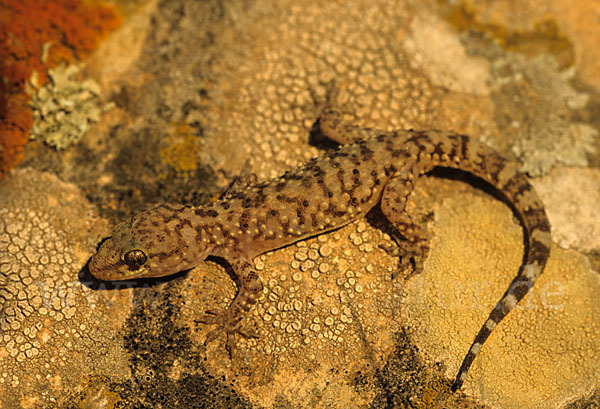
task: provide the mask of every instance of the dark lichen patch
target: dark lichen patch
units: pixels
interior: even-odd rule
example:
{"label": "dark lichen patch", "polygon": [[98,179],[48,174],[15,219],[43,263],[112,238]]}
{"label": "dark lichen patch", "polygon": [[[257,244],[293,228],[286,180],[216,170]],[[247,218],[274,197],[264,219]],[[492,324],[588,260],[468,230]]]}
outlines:
{"label": "dark lichen patch", "polygon": [[369,407],[373,409],[388,408],[412,408],[419,409],[445,407],[457,407],[478,409],[486,407],[476,403],[461,393],[456,394],[451,392],[449,383],[443,376],[443,368],[436,366],[427,366],[420,357],[418,349],[410,339],[405,328],[395,334],[395,347],[384,366],[366,374],[359,372],[354,374],[353,381],[354,388],[362,394],[369,393],[375,396]]}
{"label": "dark lichen patch", "polygon": [[119,394],[123,401],[129,402],[127,407],[142,408],[248,408],[252,407],[248,401],[236,393],[231,385],[213,377],[204,369],[200,349],[189,339],[189,329],[175,325],[173,317],[179,313],[179,304],[185,301],[175,295],[181,282],[176,281],[161,288],[144,288],[136,290],[134,310],[123,330],[124,345],[130,356],[130,368],[133,375],[133,381],[117,382],[110,384],[110,390]]}
{"label": "dark lichen patch", "polygon": [[103,196],[98,198],[108,216],[115,220],[143,207],[149,203],[161,202],[171,202],[198,205],[207,202],[214,194],[214,175],[209,169],[198,164],[195,169],[190,169],[184,174],[161,160],[160,151],[164,137],[149,129],[144,129],[129,136],[120,135],[125,138],[120,147],[117,155],[107,166],[107,171],[112,174],[112,178],[120,183],[112,184],[99,193]]}
{"label": "dark lichen patch", "polygon": [[[48,148],[40,141],[31,141],[25,151],[25,158],[20,167],[54,172],[62,179],[76,184],[84,191],[87,198],[98,206],[101,215],[115,223],[150,203],[169,202],[198,205],[206,203],[218,193],[215,183],[216,177],[213,171],[200,163],[190,164],[191,157],[187,155],[184,169],[172,165],[176,162],[165,162],[161,156],[161,148],[169,141],[169,136],[149,128],[136,130],[123,126],[114,126],[103,138],[92,140],[84,138],[80,143],[66,150],[58,151]],[[192,138],[198,138],[196,129],[193,135],[187,133],[188,144]],[[104,162],[98,158],[108,158]]]}

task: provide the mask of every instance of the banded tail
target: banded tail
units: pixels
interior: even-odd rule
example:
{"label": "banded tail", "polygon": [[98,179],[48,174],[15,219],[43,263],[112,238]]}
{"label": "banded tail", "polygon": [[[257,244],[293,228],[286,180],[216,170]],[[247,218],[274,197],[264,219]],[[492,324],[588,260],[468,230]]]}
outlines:
{"label": "banded tail", "polygon": [[519,171],[517,164],[507,161],[492,149],[463,135],[433,131],[427,133],[434,146],[433,154],[437,160],[437,165],[454,168],[470,172],[491,184],[501,193],[514,208],[524,227],[526,242],[526,251],[523,263],[519,269],[518,273],[479,331],[462,363],[452,387],[453,392],[461,387],[472,364],[480,349],[496,326],[517,304],[527,293],[541,274],[550,255],[551,238],[549,222],[542,202],[524,174]]}

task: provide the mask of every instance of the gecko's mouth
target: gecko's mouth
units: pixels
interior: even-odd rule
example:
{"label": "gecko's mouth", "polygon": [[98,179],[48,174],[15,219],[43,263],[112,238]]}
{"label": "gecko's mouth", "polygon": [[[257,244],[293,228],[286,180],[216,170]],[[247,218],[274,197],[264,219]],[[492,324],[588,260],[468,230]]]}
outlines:
{"label": "gecko's mouth", "polygon": [[114,262],[108,263],[97,255],[93,256],[89,263],[88,267],[91,274],[97,279],[104,281],[120,281],[134,279],[144,275],[145,270],[143,267],[133,268],[128,266],[120,260],[115,260]]}
{"label": "gecko's mouth", "polygon": [[114,236],[103,240],[95,255],[93,255],[88,265],[90,273],[97,279],[105,281],[114,281],[127,279],[128,272],[122,270],[125,264],[119,257],[115,247]]}

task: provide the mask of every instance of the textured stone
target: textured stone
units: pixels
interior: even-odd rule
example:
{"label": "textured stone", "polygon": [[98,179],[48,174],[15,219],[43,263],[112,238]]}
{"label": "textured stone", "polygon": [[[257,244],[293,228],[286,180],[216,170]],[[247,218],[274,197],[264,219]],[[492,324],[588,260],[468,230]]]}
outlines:
{"label": "textured stone", "polygon": [[[0,184],[0,280],[2,287],[0,294],[0,328],[3,342],[0,346],[0,407],[30,407],[19,400],[25,395],[38,407],[46,407],[53,400],[63,395],[65,390],[76,388],[83,377],[95,371],[109,371],[127,377],[127,362],[119,357],[123,352],[115,338],[115,329],[122,325],[127,309],[123,302],[128,299],[126,289],[116,296],[113,307],[101,301],[100,294],[85,286],[77,277],[100,237],[99,232],[106,231],[106,224],[100,221],[93,207],[75,186],[60,181],[56,176],[29,170],[18,170],[9,174]],[[110,311],[121,311],[115,315]]]}
{"label": "textured stone", "polygon": [[598,208],[600,201],[600,171],[596,169],[584,169],[559,167],[546,176],[534,182],[535,187],[546,206],[549,219],[553,227],[553,238],[561,247],[576,249],[582,251],[592,251],[600,249],[600,212]]}
{"label": "textured stone", "polygon": [[[465,383],[465,392],[479,397],[481,401],[494,407],[511,408],[559,408],[576,396],[585,396],[599,387],[600,369],[600,303],[600,276],[590,268],[589,262],[583,255],[554,246],[546,270],[519,306],[496,329],[482,349]],[[510,210],[499,201],[466,194],[453,197],[436,206],[435,228],[430,256],[425,264],[423,274],[416,276],[408,283],[406,304],[402,316],[412,328],[415,342],[431,360],[447,362],[447,376],[451,377],[457,369],[475,334],[514,276],[520,264],[523,252],[521,227],[511,216]]]}

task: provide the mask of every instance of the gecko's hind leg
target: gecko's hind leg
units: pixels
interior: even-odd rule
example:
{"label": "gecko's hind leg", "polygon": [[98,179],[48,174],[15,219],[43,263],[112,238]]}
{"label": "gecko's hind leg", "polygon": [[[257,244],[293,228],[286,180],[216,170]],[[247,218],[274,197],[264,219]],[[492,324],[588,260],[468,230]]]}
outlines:
{"label": "gecko's hind leg", "polygon": [[235,347],[235,335],[238,334],[247,338],[254,338],[259,337],[253,330],[241,327],[241,322],[246,314],[256,302],[262,291],[263,286],[251,263],[242,261],[230,264],[239,284],[239,289],[237,294],[230,306],[224,310],[208,310],[205,315],[195,321],[206,324],[218,326],[207,333],[205,341],[205,345],[210,343],[223,333],[226,335],[226,346],[227,350],[231,356]]}
{"label": "gecko's hind leg", "polygon": [[382,197],[380,206],[382,212],[393,226],[395,230],[391,235],[397,247],[387,246],[382,246],[383,249],[390,254],[400,258],[399,268],[403,271],[409,270],[413,273],[422,271],[423,263],[427,256],[429,249],[427,235],[425,231],[414,219],[411,215],[406,212],[406,201],[413,189],[413,185],[411,181],[413,177],[410,171],[404,172],[400,170],[397,174],[392,176],[385,188]]}
{"label": "gecko's hind leg", "polygon": [[198,323],[210,325],[217,325],[217,327],[208,332],[205,340],[204,345],[208,345],[218,338],[224,332],[226,337],[225,346],[230,358],[233,356],[235,348],[235,336],[238,334],[246,338],[258,338],[258,334],[251,329],[242,327],[231,320],[227,310],[207,310],[203,316],[195,320]]}

